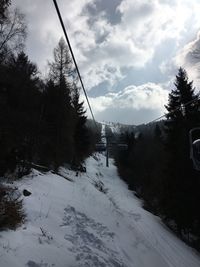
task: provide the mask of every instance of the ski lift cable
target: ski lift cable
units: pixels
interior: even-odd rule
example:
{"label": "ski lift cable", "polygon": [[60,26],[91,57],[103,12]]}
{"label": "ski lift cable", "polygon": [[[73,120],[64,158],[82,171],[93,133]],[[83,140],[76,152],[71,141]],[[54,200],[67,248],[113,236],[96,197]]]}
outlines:
{"label": "ski lift cable", "polygon": [[62,29],[63,29],[64,35],[66,39],[71,55],[77,72],[81,85],[82,88],[85,96],[92,118],[97,129],[98,129],[96,121],[94,117],[94,115],[88,98],[87,93],[84,86],[83,81],[81,77],[80,73],[75,57],[69,40],[65,26],[63,22],[63,21],[58,5],[56,0],[53,0],[57,14],[59,18]]}
{"label": "ski lift cable", "polygon": [[[149,121],[148,123],[145,124],[149,124],[157,121],[165,117],[167,116],[165,115],[169,115],[174,113],[181,108],[182,104],[177,107],[177,108],[170,112],[166,113],[163,115],[157,118],[152,120],[153,121]],[[199,97],[198,99],[194,99],[190,101],[185,104],[184,103],[184,107],[185,107],[195,102],[199,103],[198,102],[200,101]],[[104,125],[110,126],[111,125],[104,123],[100,123]]]}
{"label": "ski lift cable", "polygon": [[[177,107],[177,108],[172,111],[165,114],[147,123],[148,124],[155,122],[158,120],[159,120],[163,118],[167,115],[169,115],[174,113],[181,108],[182,104],[181,105]],[[184,104],[184,108],[185,107],[195,102],[197,102],[197,104],[200,99],[194,99]]]}
{"label": "ski lift cable", "polygon": [[[89,109],[92,116],[92,118],[97,128],[98,128],[94,116],[90,103],[88,98],[87,93],[84,86],[83,81],[81,77],[80,73],[75,57],[69,40],[65,26],[63,22],[63,21],[57,2],[57,0],[53,0],[57,14],[59,18],[64,34],[73,60],[81,85],[86,98],[86,100],[88,104]],[[180,109],[181,105],[180,106],[176,108],[176,109],[161,116],[147,123],[148,124],[152,123],[163,118],[167,115],[173,114],[174,113],[178,110]],[[200,99],[195,99],[190,101],[183,105],[186,106],[187,106],[193,103],[194,102],[198,102],[199,100]]]}

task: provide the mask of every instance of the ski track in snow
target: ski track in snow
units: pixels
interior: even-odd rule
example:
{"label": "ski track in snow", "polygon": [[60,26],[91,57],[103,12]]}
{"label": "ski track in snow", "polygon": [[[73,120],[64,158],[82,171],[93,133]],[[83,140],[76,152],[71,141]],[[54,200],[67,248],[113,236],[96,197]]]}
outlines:
{"label": "ski track in snow", "polygon": [[60,176],[50,173],[44,175],[37,171],[22,180],[14,183],[22,193],[24,188],[31,191],[32,195],[28,197],[23,197],[24,209],[27,216],[24,224],[15,231],[0,231],[0,267],[100,267],[200,267],[200,258],[199,254],[182,242],[163,224],[159,218],[144,210],[141,203],[127,187],[125,183],[118,177],[116,168],[111,159],[109,168],[105,168],[105,157],[99,154],[86,160],[87,173],[80,174],[77,178],[75,172],[62,168],[60,170],[61,175],[70,178],[73,182],[68,181]]}

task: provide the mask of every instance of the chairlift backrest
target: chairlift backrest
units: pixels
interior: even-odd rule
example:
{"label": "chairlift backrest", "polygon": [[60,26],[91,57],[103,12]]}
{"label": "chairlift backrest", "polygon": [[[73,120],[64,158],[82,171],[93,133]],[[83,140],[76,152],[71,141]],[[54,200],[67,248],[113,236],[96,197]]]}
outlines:
{"label": "chairlift backrest", "polygon": [[194,128],[190,130],[189,134],[190,142],[190,157],[193,163],[193,168],[199,171],[200,171],[200,127],[196,128]]}
{"label": "chairlift backrest", "polygon": [[195,159],[199,161],[200,163],[200,139],[195,140],[192,144],[193,148],[193,152]]}

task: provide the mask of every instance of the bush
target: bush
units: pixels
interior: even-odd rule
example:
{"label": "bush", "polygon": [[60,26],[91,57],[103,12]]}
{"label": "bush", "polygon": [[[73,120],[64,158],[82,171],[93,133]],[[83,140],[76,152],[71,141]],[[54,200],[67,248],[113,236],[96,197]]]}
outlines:
{"label": "bush", "polygon": [[0,230],[11,229],[16,229],[22,222],[24,218],[24,214],[22,208],[22,200],[19,200],[19,194],[17,190],[17,188],[6,187],[2,185],[0,185]]}

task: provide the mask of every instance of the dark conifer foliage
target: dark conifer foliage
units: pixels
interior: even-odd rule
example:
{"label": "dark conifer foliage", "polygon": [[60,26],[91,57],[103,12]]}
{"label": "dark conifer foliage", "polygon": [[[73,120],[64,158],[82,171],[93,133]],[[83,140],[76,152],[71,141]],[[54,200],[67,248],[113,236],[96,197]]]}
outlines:
{"label": "dark conifer foliage", "polygon": [[[5,178],[15,179],[20,178],[30,172],[32,167],[43,171],[47,171],[53,169],[57,171],[61,165],[68,164],[68,167],[75,167],[82,171],[85,169],[80,167],[84,159],[94,151],[95,144],[100,135],[101,128],[94,128],[94,123],[87,120],[83,106],[83,102],[79,102],[79,90],[74,86],[75,80],[75,75],[70,55],[67,47],[62,37],[54,51],[54,60],[49,64],[50,68],[49,78],[45,81],[41,80],[38,70],[36,65],[30,61],[28,57],[24,52],[24,43],[26,35],[26,27],[24,15],[17,10],[11,10],[9,7],[11,0],[1,0],[0,3],[0,173],[1,181]],[[0,199],[1,215],[1,228],[14,228],[23,220],[22,202],[16,199],[16,190],[4,187],[0,182],[0,190],[4,193],[4,197]]]}
{"label": "dark conifer foliage", "polygon": [[87,127],[87,119],[83,105],[79,98],[79,91],[77,86],[75,86],[75,77],[69,53],[66,44],[62,38],[54,50],[54,60],[49,64],[50,68],[49,79],[45,82],[40,79],[36,65],[29,60],[27,55],[23,52],[16,54],[8,55],[5,61],[0,64],[0,123],[1,127],[0,136],[0,174],[20,177],[28,172],[33,165],[38,164],[56,170],[62,165],[66,163],[74,167],[78,168],[81,163],[92,151],[91,149],[96,141],[95,135],[93,129]]}
{"label": "dark conifer foliage", "polygon": [[69,89],[66,84],[64,80],[57,86],[51,79],[47,84],[44,91],[43,96],[43,113],[42,124],[43,128],[42,130],[43,140],[41,148],[42,148],[42,161],[41,163],[52,167],[56,169],[61,165],[66,162],[70,163],[73,157],[74,143],[73,137],[74,125],[74,112],[70,104],[69,99],[69,95],[65,92]]}
{"label": "dark conifer foliage", "polygon": [[86,125],[87,118],[85,114],[86,112],[83,105],[84,103],[80,101],[79,89],[75,83],[73,86],[73,88],[72,105],[74,109],[76,118],[75,130],[74,134],[75,148],[75,153],[73,161],[73,163],[75,166],[84,159],[84,157],[88,154],[90,145],[89,137],[89,133],[87,128]]}
{"label": "dark conifer foliage", "polygon": [[198,106],[190,103],[191,102],[198,99],[198,95],[194,94],[193,82],[189,82],[188,79],[186,71],[182,68],[180,68],[176,77],[176,80],[174,84],[175,85],[175,89],[173,89],[169,95],[169,97],[168,104],[165,106],[168,112],[167,116],[166,114],[167,119],[174,120],[178,121],[184,118],[191,119],[189,118],[194,119],[195,114],[198,110]]}
{"label": "dark conifer foliage", "polygon": [[166,116],[166,120],[162,122],[139,126],[133,129],[133,133],[129,140],[127,133],[122,133],[122,138],[132,145],[129,151],[117,153],[115,157],[120,175],[126,180],[132,190],[136,190],[137,194],[144,199],[144,206],[148,209],[161,216],[166,223],[182,237],[186,241],[193,244],[196,248],[200,249],[200,214],[199,210],[200,196],[199,192],[200,184],[200,173],[194,169],[190,157],[189,132],[192,128],[200,126],[199,98],[198,94],[196,94],[192,84],[188,79],[186,71],[182,68],[179,68],[175,81],[175,88],[171,91],[166,108],[168,112]]}
{"label": "dark conifer foliage", "polygon": [[167,161],[167,165],[166,176],[164,184],[164,189],[166,193],[163,199],[163,211],[167,219],[172,219],[176,221],[178,233],[182,234],[182,231],[188,231],[193,228],[194,216],[192,208],[198,199],[195,193],[199,174],[194,171],[191,160],[190,161],[189,130],[200,125],[200,114],[198,110],[198,102],[196,102],[199,96],[194,93],[194,89],[191,82],[188,81],[187,75],[184,69],[180,68],[175,82],[175,88],[169,96],[169,101],[166,107],[168,111],[173,113],[168,114],[165,124],[166,140],[165,148],[167,153],[166,157]]}
{"label": "dark conifer foliage", "polygon": [[37,77],[37,69],[35,65],[29,61],[27,56],[22,51],[17,57],[13,56],[9,59],[7,66],[2,67],[2,75],[6,75],[1,79],[4,79],[4,86],[1,87],[1,92],[4,99],[5,110],[2,110],[2,118],[5,118],[2,122],[2,136],[1,140],[3,148],[5,145],[5,158],[9,166],[10,158],[13,165],[11,169],[14,170],[18,165],[19,173],[28,168],[26,164],[27,161],[31,162],[32,158],[33,158],[35,137],[36,125],[38,118],[38,109],[40,101],[39,80]]}

